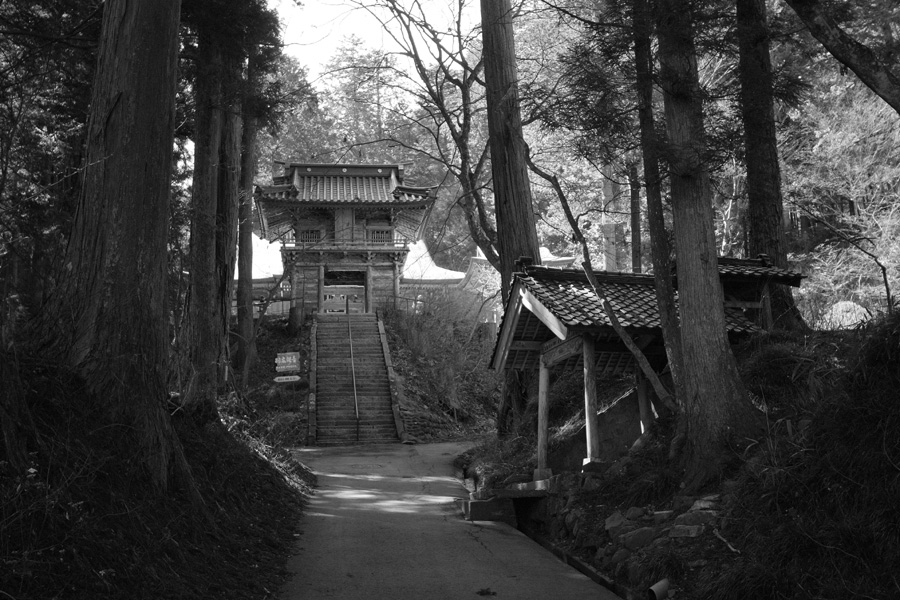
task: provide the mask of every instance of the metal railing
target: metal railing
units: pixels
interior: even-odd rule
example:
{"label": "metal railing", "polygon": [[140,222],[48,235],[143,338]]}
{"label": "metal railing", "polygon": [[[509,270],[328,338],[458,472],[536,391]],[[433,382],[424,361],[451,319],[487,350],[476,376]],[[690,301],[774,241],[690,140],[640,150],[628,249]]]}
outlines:
{"label": "metal railing", "polygon": [[360,419],[355,368],[352,332],[352,317],[349,308],[349,298],[346,299],[346,310],[348,330],[348,337],[350,353],[350,364],[353,389],[356,424],[356,441],[359,442],[360,426]]}

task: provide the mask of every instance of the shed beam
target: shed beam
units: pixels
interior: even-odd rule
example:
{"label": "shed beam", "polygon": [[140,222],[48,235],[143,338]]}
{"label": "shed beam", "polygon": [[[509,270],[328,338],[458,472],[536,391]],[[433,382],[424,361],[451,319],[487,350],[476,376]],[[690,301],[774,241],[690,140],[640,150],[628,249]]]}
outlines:
{"label": "shed beam", "polygon": [[581,354],[583,343],[580,335],[574,335],[563,341],[556,339],[547,342],[542,345],[542,360],[549,366],[556,364],[574,356]]}

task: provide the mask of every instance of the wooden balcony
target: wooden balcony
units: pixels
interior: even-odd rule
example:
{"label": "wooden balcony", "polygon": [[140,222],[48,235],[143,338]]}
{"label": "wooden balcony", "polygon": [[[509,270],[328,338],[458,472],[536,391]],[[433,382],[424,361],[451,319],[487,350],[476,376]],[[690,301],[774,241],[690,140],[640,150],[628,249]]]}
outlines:
{"label": "wooden balcony", "polygon": [[336,252],[345,251],[358,252],[362,251],[383,252],[409,251],[409,243],[404,240],[396,240],[387,242],[367,241],[355,241],[351,242],[343,241],[321,240],[313,243],[291,242],[286,242],[282,244],[282,252],[320,252]]}

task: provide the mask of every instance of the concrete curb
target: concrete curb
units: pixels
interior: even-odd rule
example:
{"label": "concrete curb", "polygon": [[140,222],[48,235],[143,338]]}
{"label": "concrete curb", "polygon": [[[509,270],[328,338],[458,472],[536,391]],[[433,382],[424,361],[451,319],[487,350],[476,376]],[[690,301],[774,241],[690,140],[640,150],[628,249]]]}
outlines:
{"label": "concrete curb", "polygon": [[618,584],[614,581],[577,557],[556,546],[547,539],[537,535],[525,534],[533,540],[549,551],[561,561],[571,566],[592,580],[618,596],[626,600],[637,599],[636,595],[626,588]]}

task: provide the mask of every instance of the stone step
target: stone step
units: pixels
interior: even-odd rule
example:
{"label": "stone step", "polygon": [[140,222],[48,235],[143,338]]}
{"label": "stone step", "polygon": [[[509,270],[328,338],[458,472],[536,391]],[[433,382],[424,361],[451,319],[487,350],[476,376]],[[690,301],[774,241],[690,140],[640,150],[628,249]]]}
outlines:
{"label": "stone step", "polygon": [[[317,423],[317,434],[320,432],[326,433],[345,432],[355,432],[356,428],[356,421],[344,420],[346,421],[322,422]],[[394,422],[364,422],[360,421],[360,430],[376,430],[388,432],[395,432],[396,428]]]}
{"label": "stone step", "polygon": [[[317,400],[317,445],[349,445],[365,442],[387,442],[398,441],[392,406],[391,391],[376,315],[352,315],[351,333],[347,333],[347,315],[319,315],[317,330],[316,396]],[[355,418],[358,404],[359,421]],[[354,375],[356,386],[354,403]],[[352,360],[350,344],[352,334]]]}
{"label": "stone step", "polygon": [[[317,432],[317,441],[330,440],[334,440],[357,441],[357,432],[355,428],[347,428],[325,429],[324,428]],[[370,429],[364,429],[360,428],[358,437],[360,440],[369,438],[396,439],[396,431],[388,428]]]}

